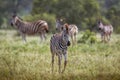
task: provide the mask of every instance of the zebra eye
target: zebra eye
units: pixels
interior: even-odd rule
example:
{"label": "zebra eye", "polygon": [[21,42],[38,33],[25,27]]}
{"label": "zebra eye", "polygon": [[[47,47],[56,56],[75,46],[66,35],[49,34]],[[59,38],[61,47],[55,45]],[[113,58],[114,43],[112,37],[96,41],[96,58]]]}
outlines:
{"label": "zebra eye", "polygon": [[64,38],[66,36],[64,33]]}

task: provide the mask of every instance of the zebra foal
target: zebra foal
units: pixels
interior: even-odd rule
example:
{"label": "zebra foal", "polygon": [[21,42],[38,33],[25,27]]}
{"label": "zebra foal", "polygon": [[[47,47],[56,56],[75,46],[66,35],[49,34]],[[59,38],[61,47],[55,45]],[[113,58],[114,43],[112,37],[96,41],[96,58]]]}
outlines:
{"label": "zebra foal", "polygon": [[64,72],[67,64],[67,50],[68,46],[70,46],[69,34],[68,30],[68,26],[69,25],[65,24],[61,33],[57,33],[52,36],[50,42],[50,48],[52,56],[52,73],[54,69],[54,58],[56,54],[58,57],[59,72],[60,73],[61,73],[61,66],[62,54],[64,57],[64,70],[63,68],[62,72]]}
{"label": "zebra foal", "polygon": [[48,25],[46,21],[40,20],[33,22],[26,22],[19,18],[18,16],[14,15],[13,14],[11,22],[11,26],[14,26],[18,31],[22,37],[23,41],[26,42],[26,35],[30,35],[39,34],[41,38],[41,42],[43,39],[46,39],[45,33],[48,32]]}

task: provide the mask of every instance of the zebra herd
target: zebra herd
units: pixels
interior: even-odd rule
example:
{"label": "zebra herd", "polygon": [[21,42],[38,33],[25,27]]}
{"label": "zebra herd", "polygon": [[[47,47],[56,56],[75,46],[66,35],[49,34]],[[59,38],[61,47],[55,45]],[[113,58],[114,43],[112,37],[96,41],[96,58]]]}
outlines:
{"label": "zebra herd", "polygon": [[[64,70],[63,68],[62,72],[64,72],[67,64],[67,49],[69,45],[70,47],[71,43],[72,42],[72,45],[75,45],[77,43],[76,38],[76,36],[78,32],[78,27],[76,25],[72,24],[68,25],[70,24],[64,23],[66,24],[62,23],[62,20],[58,20],[60,19],[56,20],[56,30],[58,31],[60,31],[55,34],[54,33],[50,40],[50,47],[52,58],[52,62],[51,60],[52,66],[52,73],[54,69],[54,58],[56,54],[58,56],[59,72],[60,73],[61,73],[61,64],[62,56],[64,56]],[[26,41],[26,35],[30,35],[39,34],[41,38],[41,42],[44,39],[46,39],[46,35],[45,35],[48,31],[49,30],[47,22],[43,20],[39,20],[34,22],[26,22],[19,18],[18,16],[14,15],[13,17],[12,15],[11,25],[15,27],[21,35],[23,40],[24,40],[25,43]],[[110,37],[108,38],[106,39],[110,39],[111,34],[113,31],[113,27],[110,25],[105,25],[105,26],[101,23],[103,22],[98,22],[98,26],[101,31],[101,36],[103,41],[104,40],[105,42],[105,37]],[[71,39],[72,41],[71,41],[70,41],[69,37],[71,37]]]}

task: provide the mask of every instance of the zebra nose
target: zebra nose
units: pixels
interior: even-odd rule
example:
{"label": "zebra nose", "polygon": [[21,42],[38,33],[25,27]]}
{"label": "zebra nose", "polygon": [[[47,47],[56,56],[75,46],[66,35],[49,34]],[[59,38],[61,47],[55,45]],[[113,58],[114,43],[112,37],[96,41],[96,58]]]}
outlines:
{"label": "zebra nose", "polygon": [[70,46],[71,44],[69,40],[67,43],[67,46]]}
{"label": "zebra nose", "polygon": [[100,30],[101,30],[101,28],[97,28]]}
{"label": "zebra nose", "polygon": [[13,26],[13,23],[11,23],[11,26]]}
{"label": "zebra nose", "polygon": [[56,30],[57,31],[58,31],[57,27]]}

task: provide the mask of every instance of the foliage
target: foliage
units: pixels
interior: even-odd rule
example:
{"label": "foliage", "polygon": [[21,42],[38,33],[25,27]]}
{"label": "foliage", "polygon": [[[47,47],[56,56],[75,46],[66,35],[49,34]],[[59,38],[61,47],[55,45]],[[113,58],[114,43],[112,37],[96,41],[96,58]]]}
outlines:
{"label": "foliage", "polygon": [[[82,26],[81,28],[88,27],[88,25],[91,26],[95,23],[96,19],[95,17],[97,17],[99,13],[99,6],[97,2],[98,1],[93,0],[87,1],[88,0],[81,1],[83,0],[74,0],[76,1],[68,0],[50,0],[52,1],[46,0],[35,0],[34,3],[34,5],[32,13],[35,14],[40,14],[38,13],[45,14],[43,13],[56,14],[54,15],[58,18],[62,18],[61,17],[65,18],[66,22],[72,24],[72,23],[77,24],[80,29],[80,25],[81,26]],[[47,4],[48,2],[49,4],[49,5]],[[45,4],[42,4],[43,3]],[[42,5],[39,5],[40,4]],[[76,6],[73,6],[74,5]],[[92,9],[89,9],[90,8]]]}
{"label": "foliage", "polygon": [[99,19],[103,19],[103,23],[105,20],[105,23],[112,24],[114,28],[114,32],[115,32],[119,33],[120,31],[118,31],[120,26],[120,22],[119,24],[120,18],[120,8],[119,10],[120,4],[120,0],[84,0],[48,0],[14,0],[8,1],[10,0],[3,0],[5,1],[0,1],[1,5],[0,6],[0,28],[9,28],[9,26],[8,26],[10,22],[13,12],[16,12],[20,17],[24,17],[24,15],[26,19],[27,17],[27,15],[31,15],[30,17],[28,16],[30,21],[38,20],[37,19],[37,17],[41,19],[41,18],[47,20],[50,26],[52,27],[50,31],[54,32],[56,30],[54,29],[55,23],[55,19],[58,18],[64,18],[67,23],[71,24],[75,24],[77,25],[79,29],[83,30],[84,29],[88,29],[92,30],[95,29],[96,26],[95,25]]}
{"label": "foliage", "polygon": [[[107,0],[103,1],[102,5],[106,5],[104,7],[104,11],[100,12],[104,14],[102,15],[107,18],[108,21],[112,24],[114,28],[114,32],[120,33],[119,26],[120,28],[120,22],[119,24],[120,18],[120,13],[119,15],[120,11],[120,8],[119,10],[120,4],[120,0]],[[103,9],[103,7],[100,8]],[[103,0],[101,0],[101,1],[102,1]]]}
{"label": "foliage", "polygon": [[[5,24],[9,25],[11,17],[13,14],[14,13],[20,13],[17,15],[24,15],[22,14],[26,15],[26,14],[30,13],[30,12],[32,8],[32,0],[3,0],[5,1],[1,0],[0,1],[1,4],[0,5],[0,29],[2,26],[1,25],[4,24]],[[8,28],[10,27],[4,26]],[[28,4],[30,5],[27,5]]]}
{"label": "foliage", "polygon": [[97,38],[94,32],[89,31],[91,30],[86,30],[83,34],[79,41],[77,42],[80,43],[93,43],[97,42]]}
{"label": "foliage", "polygon": [[[119,23],[120,19],[120,13],[119,15],[120,11],[120,10],[119,10],[114,6],[112,6],[108,11],[106,14],[107,17],[111,22],[113,26],[115,31],[118,33],[120,33],[119,26],[120,28],[120,21]],[[120,2],[118,3],[120,4]],[[118,6],[120,7],[120,5]],[[118,30],[119,30],[119,31],[118,32]]]}

